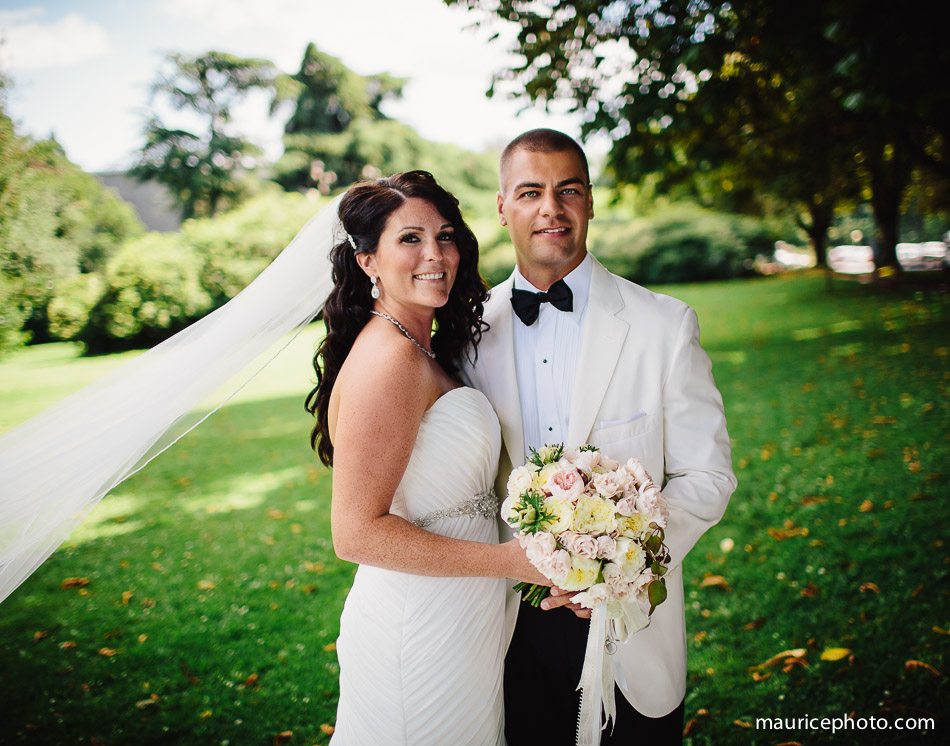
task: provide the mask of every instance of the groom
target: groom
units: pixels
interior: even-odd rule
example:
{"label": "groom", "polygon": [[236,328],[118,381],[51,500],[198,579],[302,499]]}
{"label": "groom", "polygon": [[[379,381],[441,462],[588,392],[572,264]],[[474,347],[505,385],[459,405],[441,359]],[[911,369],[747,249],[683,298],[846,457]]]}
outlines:
{"label": "groom", "polygon": [[[722,401],[713,381],[709,358],[700,346],[696,314],[682,302],[654,293],[609,273],[587,250],[588,223],[594,214],[587,159],[579,145],[566,134],[539,128],[516,137],[502,153],[497,204],[500,223],[508,227],[518,263],[511,277],[493,289],[483,317],[490,325],[479,346],[477,362],[466,371],[472,384],[487,395],[500,419],[504,442],[496,490],[502,499],[509,470],[524,463],[531,447],[561,442],[571,447],[591,442],[620,463],[636,456],[658,482],[662,480],[671,512],[665,538],[673,559],[667,578],[668,598],[654,612],[650,626],[632,636],[614,655],[617,709],[616,728],[604,732],[602,744],[682,743],[686,665],[684,601],[680,563],[699,537],[722,516],[735,484]],[[577,692],[589,624],[568,593],[548,598],[541,610],[522,603],[511,593],[507,614],[512,635],[505,666],[506,735],[509,746],[573,744],[578,708]]]}

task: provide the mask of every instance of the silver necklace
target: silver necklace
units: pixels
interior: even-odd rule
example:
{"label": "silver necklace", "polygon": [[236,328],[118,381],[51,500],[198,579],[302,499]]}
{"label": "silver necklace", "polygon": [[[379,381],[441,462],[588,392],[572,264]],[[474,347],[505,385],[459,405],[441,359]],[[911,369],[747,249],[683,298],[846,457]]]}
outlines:
{"label": "silver necklace", "polygon": [[371,314],[381,317],[388,320],[394,324],[404,335],[410,341],[430,358],[435,360],[437,355],[433,352],[425,348],[411,336],[411,334],[394,318],[384,313],[373,310],[371,310]]}

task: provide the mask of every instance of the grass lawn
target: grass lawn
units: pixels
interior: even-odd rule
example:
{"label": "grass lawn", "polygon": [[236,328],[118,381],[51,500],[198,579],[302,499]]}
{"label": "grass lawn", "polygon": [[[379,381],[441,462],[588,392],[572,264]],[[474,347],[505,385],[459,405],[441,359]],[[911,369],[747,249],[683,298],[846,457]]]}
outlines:
{"label": "grass lawn", "polygon": [[[689,679],[686,706],[687,744],[935,743],[947,726],[950,662],[950,550],[948,543],[950,307],[946,294],[911,289],[885,292],[839,281],[830,294],[819,274],[661,288],[695,306],[726,406],[739,486],[723,521],[706,535],[684,564],[688,610]],[[334,650],[339,614],[355,568],[335,558],[329,538],[329,476],[309,451],[302,399],[310,385],[309,358],[319,328],[315,326],[236,400],[104,500],[65,545],[0,607],[0,744],[326,744],[335,713],[338,671]],[[68,344],[27,349],[0,361],[0,429],[7,428],[119,363],[116,356],[80,359]],[[911,731],[756,730],[755,718],[835,717],[848,713],[860,718],[937,717],[937,737]]]}

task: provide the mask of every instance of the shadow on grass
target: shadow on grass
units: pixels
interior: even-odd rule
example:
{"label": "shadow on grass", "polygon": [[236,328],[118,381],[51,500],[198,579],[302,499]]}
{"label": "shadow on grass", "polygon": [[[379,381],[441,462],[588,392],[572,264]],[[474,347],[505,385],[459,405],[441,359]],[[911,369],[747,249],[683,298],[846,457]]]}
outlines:
{"label": "shadow on grass", "polygon": [[342,604],[355,567],[335,559],[329,537],[330,478],[311,452],[307,441],[310,422],[297,397],[231,404],[105,499],[65,546],[4,603],[0,620],[0,653],[5,661],[0,693],[7,706],[1,743],[136,743],[264,743],[288,729],[311,744],[328,740],[319,725],[334,722],[338,671],[333,648]]}

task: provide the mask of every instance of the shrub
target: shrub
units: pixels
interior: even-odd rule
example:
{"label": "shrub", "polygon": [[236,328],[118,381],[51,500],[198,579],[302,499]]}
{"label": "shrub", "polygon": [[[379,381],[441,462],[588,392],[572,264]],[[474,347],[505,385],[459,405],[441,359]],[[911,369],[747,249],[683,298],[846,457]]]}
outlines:
{"label": "shrub", "polygon": [[105,289],[105,280],[101,273],[86,273],[75,276],[57,284],[54,294],[47,307],[50,336],[64,341],[78,338],[89,321],[91,311],[102,296]]}
{"label": "shrub", "polygon": [[105,289],[102,296],[89,313],[89,321],[78,336],[92,353],[136,346],[150,346],[162,341],[211,309],[211,299],[200,283],[201,260],[193,249],[182,242],[179,235],[152,233],[126,243],[108,263],[105,275]]}
{"label": "shrub", "polygon": [[641,284],[680,283],[734,277],[752,273],[752,261],[757,253],[770,252],[776,236],[760,221],[745,217],[713,212],[689,205],[676,205],[649,217],[627,222],[619,221],[592,229],[591,245],[595,253],[611,271]]}
{"label": "shrub", "polygon": [[314,199],[298,193],[285,193],[275,189],[253,198],[235,210],[215,217],[188,221],[182,226],[181,242],[191,247],[201,260],[200,281],[215,307],[227,302],[245,287],[275,258],[313,214],[319,210],[321,204]]}

